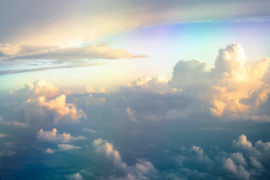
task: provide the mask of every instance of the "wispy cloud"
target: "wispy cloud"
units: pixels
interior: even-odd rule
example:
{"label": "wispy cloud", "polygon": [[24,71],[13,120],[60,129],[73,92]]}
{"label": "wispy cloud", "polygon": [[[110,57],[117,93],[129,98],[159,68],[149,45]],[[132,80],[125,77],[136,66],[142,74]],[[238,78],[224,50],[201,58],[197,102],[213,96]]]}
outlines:
{"label": "wispy cloud", "polygon": [[[106,44],[91,45],[79,47],[75,47],[62,48],[55,46],[35,46],[4,44],[0,44],[0,63],[9,63],[13,69],[1,70],[0,75],[12,74],[29,72],[38,71],[50,70],[55,69],[63,69],[85,67],[94,66],[103,64],[101,60],[107,60],[128,59],[141,58],[148,57],[145,55],[135,55],[123,49],[117,49],[111,48]],[[26,68],[19,68],[15,69],[16,65],[24,64],[29,63],[34,67]],[[41,59],[43,63],[36,63]],[[100,63],[96,63],[99,58]]]}

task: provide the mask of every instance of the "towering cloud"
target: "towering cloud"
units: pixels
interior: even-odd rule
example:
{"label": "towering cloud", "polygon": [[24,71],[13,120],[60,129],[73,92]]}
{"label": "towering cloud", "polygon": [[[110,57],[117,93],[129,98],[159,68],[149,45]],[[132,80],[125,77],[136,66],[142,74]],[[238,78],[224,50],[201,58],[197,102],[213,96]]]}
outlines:
{"label": "towering cloud", "polygon": [[62,118],[67,117],[71,119],[72,120],[78,120],[83,117],[85,117],[85,116],[82,110],[77,110],[77,109],[74,105],[70,103],[66,103],[66,97],[65,95],[61,95],[61,96],[54,98],[56,99],[48,100],[42,96],[38,98],[37,102],[38,104],[39,105],[55,112],[56,116],[55,117],[55,122],[57,122]]}
{"label": "towering cloud", "polygon": [[31,96],[36,95],[36,96],[53,97],[59,94],[59,90],[49,82],[42,80],[38,80],[32,83],[26,83],[24,91],[32,94],[31,95]]}
{"label": "towering cloud", "polygon": [[[231,118],[260,119],[259,110],[260,106],[266,101],[270,90],[270,84],[265,80],[265,76],[269,71],[269,67],[270,59],[266,58],[253,64],[248,63],[243,48],[238,44],[232,44],[223,49],[220,50],[214,66],[210,71],[206,71],[206,64],[203,63],[197,60],[187,61],[179,61],[174,68],[173,76],[170,85],[175,88],[182,90],[182,93],[195,97],[196,97],[202,101],[202,103],[211,102],[209,109],[211,113],[217,116],[226,116]],[[265,115],[261,115],[261,119],[266,120]]]}

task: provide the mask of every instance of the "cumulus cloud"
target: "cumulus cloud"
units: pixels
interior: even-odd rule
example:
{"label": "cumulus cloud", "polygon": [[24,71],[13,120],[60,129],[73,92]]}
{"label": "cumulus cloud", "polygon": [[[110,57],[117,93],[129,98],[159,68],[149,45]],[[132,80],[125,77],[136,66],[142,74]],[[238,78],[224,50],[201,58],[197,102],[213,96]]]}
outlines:
{"label": "cumulus cloud", "polygon": [[138,122],[136,118],[135,117],[134,112],[131,108],[127,107],[129,108],[126,108],[126,112],[131,121],[136,122]]}
{"label": "cumulus cloud", "polygon": [[113,159],[114,163],[120,167],[125,169],[127,165],[126,164],[122,162],[121,157],[118,151],[116,150],[115,149],[113,145],[105,140],[101,139],[97,139],[95,140],[94,140],[93,144],[96,149],[97,152],[104,153],[107,155],[105,156],[111,157]]}
{"label": "cumulus cloud", "polygon": [[67,151],[76,149],[80,149],[80,147],[79,146],[75,146],[70,144],[59,144],[57,145],[59,149],[59,150],[63,151]]}
{"label": "cumulus cloud", "polygon": [[249,141],[248,141],[246,136],[244,135],[240,135],[238,138],[238,140],[235,140],[232,142],[236,145],[234,146],[245,148],[251,148],[252,147],[252,143]]}
{"label": "cumulus cloud", "polygon": [[38,106],[46,108],[46,109],[54,112],[54,122],[56,123],[60,120],[66,118],[68,119],[66,120],[76,121],[80,120],[82,118],[86,118],[86,116],[82,110],[80,109],[77,110],[76,106],[74,104],[70,103],[66,103],[66,95],[63,94],[53,99],[49,99],[43,96],[39,96],[38,98],[32,99],[31,98],[27,100],[27,104],[37,104]]}
{"label": "cumulus cloud", "polygon": [[85,137],[81,136],[77,136],[77,137],[71,135],[71,134],[63,132],[62,134],[57,132],[59,131],[55,128],[54,128],[50,131],[45,131],[42,129],[41,128],[38,132],[38,136],[37,134],[38,139],[43,141],[58,142],[64,143],[72,141],[81,140],[85,140]]}
{"label": "cumulus cloud", "polygon": [[253,179],[257,177],[268,177],[267,170],[266,170],[269,165],[270,153],[270,142],[265,142],[265,143],[260,140],[256,142],[254,146],[253,146],[251,142],[246,139],[248,138],[244,135],[240,135],[242,136],[239,136],[238,140],[233,141],[233,143],[236,147],[236,149],[241,152],[239,152],[230,154],[230,155],[231,156],[224,160],[224,167],[230,172],[240,179]]}
{"label": "cumulus cloud", "polygon": [[82,175],[78,172],[77,173],[67,176],[69,180],[83,180],[83,179]]}
{"label": "cumulus cloud", "polygon": [[24,88],[23,91],[25,91],[29,93],[31,93],[31,95],[41,96],[48,97],[53,97],[57,95],[58,95],[59,91],[56,87],[52,85],[53,84],[44,80],[38,80],[31,83],[27,83]]}
{"label": "cumulus cloud", "polygon": [[[234,140],[232,144],[233,144],[234,150],[233,152],[227,152],[217,148],[214,152],[208,151],[199,146],[193,145],[190,149],[182,148],[181,155],[177,156],[175,159],[179,166],[179,177],[184,177],[189,179],[191,177],[213,179],[225,178],[226,179],[243,179],[247,180],[252,179],[256,179],[269,178],[269,174],[267,170],[269,166],[270,152],[270,142],[263,142],[260,140],[256,142],[254,146],[252,144],[245,135],[240,135],[237,140]],[[195,156],[192,152],[196,152]]]}
{"label": "cumulus cloud", "polygon": [[244,180],[250,179],[250,174],[242,165],[238,165],[240,166],[235,165],[234,160],[233,162],[231,158],[227,158],[224,162],[224,168],[230,172],[230,173],[234,174],[237,178],[242,179],[246,179]]}
{"label": "cumulus cloud", "polygon": [[24,110],[26,115],[30,117],[35,114],[40,114],[35,116],[40,116],[41,117],[49,113],[44,112],[49,111],[53,114],[54,122],[57,123],[61,120],[65,120],[66,122],[77,121],[82,118],[86,118],[85,114],[82,110],[77,108],[73,103],[66,103],[66,95],[69,92],[67,91],[62,92],[51,83],[43,80],[39,80],[32,83],[27,83],[24,88],[19,90],[12,94],[13,97],[18,97],[14,99],[13,103],[17,102],[16,106],[20,105]]}
{"label": "cumulus cloud", "polygon": [[45,153],[50,154],[52,154],[56,151],[50,148],[47,148],[45,151]]}
{"label": "cumulus cloud", "polygon": [[147,179],[151,176],[154,176],[154,174],[156,170],[151,162],[145,160],[141,160],[139,159],[137,163],[133,166],[130,166],[123,162],[121,157],[119,151],[114,148],[113,144],[112,144],[105,140],[101,139],[98,139],[94,140],[93,144],[96,149],[97,152],[104,153],[107,157],[112,158],[113,161],[116,166],[126,174],[124,177],[119,177],[116,179]]}
{"label": "cumulus cloud", "polygon": [[132,88],[138,90],[146,90],[161,94],[163,94],[167,92],[170,92],[171,88],[170,90],[167,85],[168,84],[168,80],[165,76],[161,75],[158,75],[154,77],[150,77],[148,76],[142,77],[132,82],[127,84],[127,87]]}
{"label": "cumulus cloud", "polygon": [[182,93],[199,99],[203,104],[207,105],[212,114],[218,116],[224,116],[236,119],[242,118],[243,119],[253,119],[258,120],[261,116],[262,121],[268,115],[262,114],[259,115],[259,108],[267,99],[270,90],[270,86],[269,82],[265,81],[265,76],[269,71],[269,67],[270,59],[266,58],[253,64],[248,63],[243,48],[238,44],[232,44],[223,49],[220,50],[215,62],[215,66],[209,71],[206,70],[206,64],[197,60],[187,61],[180,61],[175,65],[172,79],[169,83],[171,87],[182,90]]}

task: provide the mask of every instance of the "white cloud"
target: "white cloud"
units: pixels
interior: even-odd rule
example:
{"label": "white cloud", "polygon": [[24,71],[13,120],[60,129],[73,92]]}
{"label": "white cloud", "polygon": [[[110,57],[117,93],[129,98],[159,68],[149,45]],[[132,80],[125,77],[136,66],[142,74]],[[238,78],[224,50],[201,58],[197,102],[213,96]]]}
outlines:
{"label": "white cloud", "polygon": [[237,166],[231,158],[227,158],[224,162],[224,168],[230,172],[230,173],[234,174],[237,178],[241,179],[245,179],[246,180],[250,179],[250,175],[251,176],[249,172],[241,165]]}
{"label": "white cloud", "polygon": [[[246,135],[240,135],[237,140],[232,141],[233,148],[233,152],[229,152],[223,151],[220,147],[216,147],[215,150],[210,148],[212,150],[203,150],[203,148],[199,146],[193,145],[190,149],[184,147],[180,148],[181,154],[175,158],[177,163],[179,166],[178,170],[180,175],[188,179],[196,177],[196,178],[203,177],[209,179],[243,179],[247,180],[269,178],[268,168],[270,164],[270,142],[263,142],[260,140],[253,144],[247,139]],[[194,155],[194,151],[196,152],[195,157]],[[205,176],[200,176],[204,174]]]}
{"label": "white cloud", "polygon": [[55,128],[54,128],[50,131],[45,131],[42,129],[41,128],[38,132],[38,134],[37,136],[39,140],[55,142],[59,142],[63,143],[72,141],[81,140],[85,140],[86,138],[82,136],[78,136],[76,137],[72,136],[68,133],[65,133],[65,132],[61,134],[56,132],[58,132],[59,131]]}
{"label": "white cloud", "polygon": [[136,118],[135,117],[135,113],[132,109],[128,107],[127,109],[126,107],[126,112],[131,121],[136,122],[138,122]]}
{"label": "white cloud", "polygon": [[83,179],[82,175],[78,172],[77,173],[67,176],[69,180],[83,180]]}
{"label": "white cloud", "polygon": [[0,57],[3,56],[8,56],[17,54],[21,49],[20,46],[16,45],[8,44],[4,44],[0,43]]}
{"label": "white cloud", "polygon": [[57,145],[59,149],[59,150],[63,151],[67,151],[76,149],[80,149],[82,147],[72,145],[70,144],[59,144]]}
{"label": "white cloud", "polygon": [[81,119],[81,118],[85,118],[86,116],[82,110],[80,109],[77,110],[76,106],[74,104],[70,103],[66,103],[66,95],[61,95],[53,99],[47,99],[46,97],[42,96],[41,96],[36,99],[29,99],[28,98],[27,103],[32,103],[37,104],[41,107],[45,107],[45,108],[54,112],[55,114],[54,119],[55,123],[56,123],[62,119],[66,118],[69,120],[73,121],[77,121]]}
{"label": "white cloud", "polygon": [[130,166],[123,162],[119,153],[114,147],[113,144],[110,143],[105,140],[101,139],[98,139],[94,140],[93,144],[96,149],[97,152],[104,153],[107,157],[112,158],[113,161],[116,166],[124,172],[127,174],[125,176],[121,178],[116,178],[119,179],[148,179],[148,175],[149,176],[153,175],[156,170],[155,169],[152,163],[148,161],[142,160],[139,159],[137,163],[133,166]]}
{"label": "white cloud", "polygon": [[59,91],[56,87],[52,85],[53,84],[44,80],[39,80],[32,83],[27,83],[24,90],[26,91],[30,91],[31,93],[31,95],[41,96],[48,97],[53,97],[57,95],[58,95]]}
{"label": "white cloud", "polygon": [[96,130],[89,128],[83,128],[83,131],[91,133],[96,133]]}
{"label": "white cloud", "polygon": [[168,80],[165,76],[161,75],[158,75],[154,77],[150,77],[148,76],[142,77],[128,84],[127,83],[127,87],[137,89],[135,90],[140,90],[142,89],[157,93],[162,94],[166,93],[167,92],[174,91],[168,88]]}
{"label": "white cloud", "polygon": [[232,159],[239,164],[244,165],[244,167],[247,163],[245,157],[244,158],[243,153],[235,152],[237,153],[232,153],[231,156]]}
{"label": "white cloud", "polygon": [[203,153],[203,149],[198,146],[193,145],[192,147],[193,148],[191,149],[200,155],[204,154]]}
{"label": "white cloud", "polygon": [[116,150],[115,149],[113,145],[105,140],[101,139],[97,139],[95,140],[94,140],[93,144],[95,147],[97,152],[105,153],[106,155],[107,156],[112,158],[115,164],[119,166],[120,167],[125,169],[127,165],[126,164],[122,162],[121,157],[118,151]]}
{"label": "white cloud", "polygon": [[47,148],[45,151],[45,153],[50,154],[52,154],[56,151],[50,148]]}
{"label": "white cloud", "polygon": [[249,141],[248,141],[246,136],[244,135],[240,135],[238,138],[238,140],[234,140],[233,142],[237,147],[248,148],[252,148],[252,143]]}
{"label": "white cloud", "polygon": [[266,58],[253,64],[248,63],[243,48],[238,44],[232,44],[223,49],[220,50],[215,62],[215,66],[209,71],[206,70],[206,64],[197,60],[187,61],[180,61],[175,65],[172,79],[169,83],[171,87],[181,90],[181,93],[196,99],[200,100],[200,102],[207,106],[211,113],[216,116],[223,117],[227,117],[231,119],[242,119],[265,120],[270,120],[268,115],[260,112],[260,107],[267,99],[268,95],[270,92],[270,83],[264,80],[265,75],[269,73],[270,65],[269,66],[270,60]]}
{"label": "white cloud", "polygon": [[[33,59],[37,59],[58,60],[71,61],[85,59],[92,59],[96,58],[109,59],[125,59],[141,57],[145,57],[145,55],[139,55],[137,56],[122,49],[115,49],[111,48],[106,44],[98,44],[96,45],[91,45],[79,47],[74,46],[74,47],[61,48],[59,47],[54,46],[41,49],[34,47],[29,47],[14,45],[5,46],[5,54],[10,58],[5,58],[8,60],[13,59],[11,60]],[[18,51],[15,51],[16,47],[17,47]],[[29,50],[33,50],[34,51],[29,51]],[[46,51],[43,50],[46,49]],[[9,54],[7,53],[10,52]]]}

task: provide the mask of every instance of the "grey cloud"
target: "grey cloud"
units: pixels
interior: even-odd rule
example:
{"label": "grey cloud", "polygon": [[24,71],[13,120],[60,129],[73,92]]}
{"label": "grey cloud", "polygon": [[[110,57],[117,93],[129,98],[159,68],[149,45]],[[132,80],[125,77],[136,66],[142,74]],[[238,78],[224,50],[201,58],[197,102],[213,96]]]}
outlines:
{"label": "grey cloud", "polygon": [[18,69],[4,70],[0,71],[0,75],[6,75],[13,74],[24,73],[31,72],[42,71],[58,69],[68,69],[73,68],[88,67],[102,65],[102,63],[96,64],[98,63],[84,63],[80,64],[76,64],[64,65],[58,66],[44,67],[36,68],[22,69]]}

